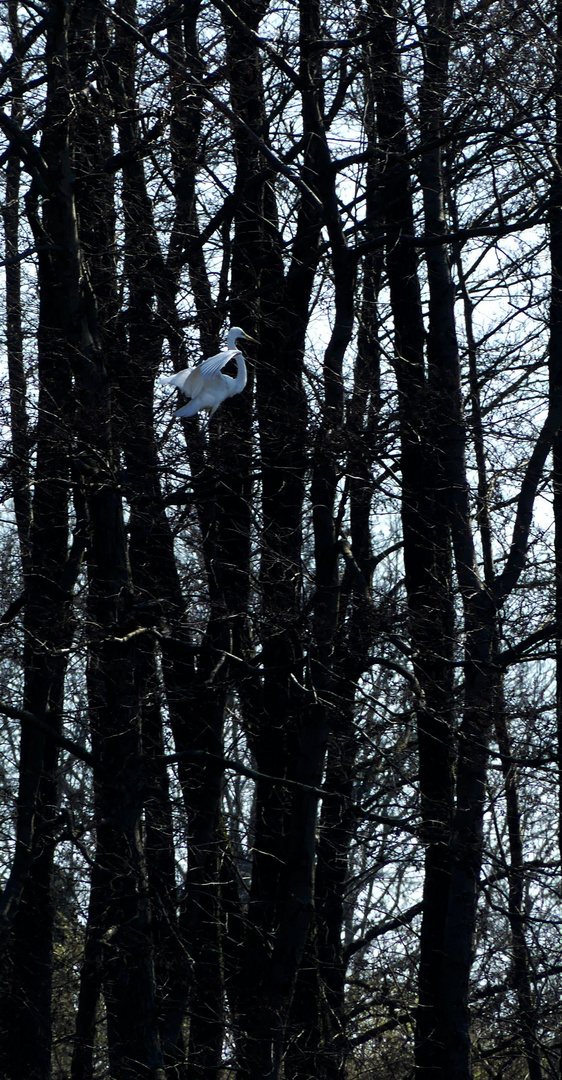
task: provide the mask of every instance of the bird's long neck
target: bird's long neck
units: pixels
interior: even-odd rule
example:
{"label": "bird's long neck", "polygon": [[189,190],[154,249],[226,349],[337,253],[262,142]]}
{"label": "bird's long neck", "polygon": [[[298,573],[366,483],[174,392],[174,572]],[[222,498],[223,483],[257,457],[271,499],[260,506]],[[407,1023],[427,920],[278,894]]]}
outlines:
{"label": "bird's long neck", "polygon": [[247,381],[247,370],[244,358],[241,353],[237,353],[235,359],[237,366],[237,374],[234,380],[235,392],[240,392],[245,388]]}

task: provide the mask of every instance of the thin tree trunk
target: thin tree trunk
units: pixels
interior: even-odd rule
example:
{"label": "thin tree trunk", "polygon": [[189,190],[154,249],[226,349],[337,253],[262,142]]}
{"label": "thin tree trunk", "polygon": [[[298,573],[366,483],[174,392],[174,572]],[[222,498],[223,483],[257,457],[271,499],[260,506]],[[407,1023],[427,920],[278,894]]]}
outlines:
{"label": "thin tree trunk", "polygon": [[[559,0],[556,6],[557,17],[558,43],[556,49],[555,91],[555,111],[556,121],[555,150],[557,164],[551,191],[550,212],[551,300],[550,310],[549,369],[551,402],[562,394],[562,165],[562,91],[559,83],[562,78],[562,47],[560,36],[562,32],[562,5]],[[556,643],[557,727],[559,766],[559,812],[558,831],[559,847],[562,856],[562,434],[558,432],[553,445],[553,504],[555,532],[554,536],[556,616]]]}
{"label": "thin tree trunk", "polygon": [[507,723],[501,675],[497,681],[494,715],[496,735],[504,780],[509,851],[508,881],[509,885],[508,914],[512,940],[512,969],[527,1063],[529,1080],[542,1080],[541,1055],[537,1027],[538,1016],[531,983],[530,959],[525,930],[523,845],[521,827],[521,818],[516,770]]}

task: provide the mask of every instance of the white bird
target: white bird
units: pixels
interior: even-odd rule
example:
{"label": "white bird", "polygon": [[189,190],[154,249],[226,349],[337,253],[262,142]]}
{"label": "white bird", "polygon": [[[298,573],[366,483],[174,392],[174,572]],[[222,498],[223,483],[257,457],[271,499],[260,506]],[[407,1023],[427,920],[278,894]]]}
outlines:
{"label": "white bird", "polygon": [[[255,341],[239,327],[232,327],[228,332],[225,349],[216,355],[201,361],[193,366],[162,380],[166,384],[175,386],[187,397],[191,399],[189,403],[174,413],[175,417],[186,417],[195,415],[198,411],[207,410],[211,417],[223,401],[239,393],[245,388],[247,381],[247,371],[244,357],[235,344],[239,338]],[[236,378],[223,374],[222,370],[232,358],[236,360],[237,370]]]}

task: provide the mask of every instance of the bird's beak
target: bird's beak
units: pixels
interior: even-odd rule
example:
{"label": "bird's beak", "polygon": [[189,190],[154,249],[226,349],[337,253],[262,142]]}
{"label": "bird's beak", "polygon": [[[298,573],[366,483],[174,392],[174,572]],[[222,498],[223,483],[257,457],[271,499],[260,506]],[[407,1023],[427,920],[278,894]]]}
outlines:
{"label": "bird's beak", "polygon": [[245,334],[245,338],[250,341],[254,343],[259,344],[259,341],[251,336],[247,334]]}

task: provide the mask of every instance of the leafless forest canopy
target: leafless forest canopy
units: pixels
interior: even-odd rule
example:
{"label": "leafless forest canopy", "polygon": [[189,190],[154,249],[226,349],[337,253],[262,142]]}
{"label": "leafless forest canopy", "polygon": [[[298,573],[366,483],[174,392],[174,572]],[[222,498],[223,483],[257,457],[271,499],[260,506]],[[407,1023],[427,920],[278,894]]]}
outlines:
{"label": "leafless forest canopy", "polygon": [[[559,1080],[561,1073],[562,879],[562,6],[531,0],[7,0],[0,6],[1,408],[0,477],[0,1079],[18,1080]],[[162,380],[217,351],[231,325],[246,330],[247,386],[210,417],[173,418],[184,398]]]}

